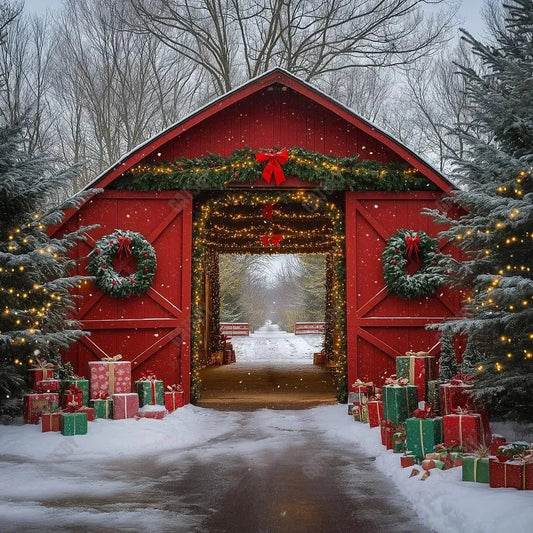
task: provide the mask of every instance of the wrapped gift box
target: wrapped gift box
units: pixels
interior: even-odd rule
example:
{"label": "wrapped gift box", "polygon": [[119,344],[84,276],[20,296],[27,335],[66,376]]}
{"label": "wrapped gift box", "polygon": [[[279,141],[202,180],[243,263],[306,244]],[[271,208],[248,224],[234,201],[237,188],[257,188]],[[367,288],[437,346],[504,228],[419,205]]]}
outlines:
{"label": "wrapped gift box", "polygon": [[95,399],[89,401],[89,406],[94,409],[94,417],[96,418],[109,419],[113,418],[113,404],[112,399]]}
{"label": "wrapped gift box", "polygon": [[78,413],[86,413],[88,421],[94,421],[95,417],[94,410],[95,409],[87,406],[83,406],[77,410]]}
{"label": "wrapped gift box", "polygon": [[474,410],[473,399],[472,401],[471,392],[473,385],[471,382],[458,380],[452,380],[451,382],[440,385],[440,400],[441,414],[442,416],[454,413],[457,409],[468,410]]}
{"label": "wrapped gift box", "polygon": [[374,391],[374,387],[372,382],[365,383],[358,379],[351,387],[352,390],[348,393],[348,402],[354,404],[359,404],[366,403]]}
{"label": "wrapped gift box", "polygon": [[82,392],[82,406],[89,406],[89,380],[81,378],[77,378],[75,379],[71,379],[67,381],[67,385],[71,386],[70,385],[78,387]]}
{"label": "wrapped gift box", "polygon": [[74,392],[73,389],[68,389],[64,391],[61,400],[61,404],[62,408],[68,410],[72,411],[77,410],[82,407],[83,403],[83,395],[82,391],[78,391]]}
{"label": "wrapped gift box", "polygon": [[355,421],[362,422],[368,422],[368,409],[366,404],[354,404],[352,408],[352,414]]}
{"label": "wrapped gift box", "polygon": [[167,411],[165,407],[160,405],[147,405],[140,408],[136,416],[140,418],[163,419],[166,415]]}
{"label": "wrapped gift box", "polygon": [[45,412],[53,411],[59,404],[59,395],[56,393],[36,393],[34,394],[28,394],[23,396],[23,410],[24,422],[28,424],[38,424],[41,416]]}
{"label": "wrapped gift box", "polygon": [[411,467],[409,466],[414,466],[416,459],[414,455],[410,454],[406,454],[401,457],[400,460],[402,468]]}
{"label": "wrapped gift box", "polygon": [[492,434],[494,435],[491,435],[490,454],[492,455],[496,455],[499,447],[506,444],[506,438],[501,435],[496,434]]}
{"label": "wrapped gift box", "polygon": [[54,378],[54,369],[57,367],[41,358],[36,357],[36,363],[32,364],[32,368],[29,369],[30,374],[32,377],[32,381],[33,387],[40,381]]}
{"label": "wrapped gift box", "polygon": [[368,415],[370,427],[379,427],[383,418],[383,402],[380,400],[370,400],[367,404],[368,411]]}
{"label": "wrapped gift box", "polygon": [[90,398],[101,398],[102,395],[109,396],[120,393],[131,393],[131,361],[106,361],[93,361],[89,362]]}
{"label": "wrapped gift box", "polygon": [[176,390],[174,391],[165,391],[164,395],[165,397],[165,406],[168,412],[172,412],[178,408],[183,407],[184,403],[184,395],[183,391]]}
{"label": "wrapped gift box", "polygon": [[478,413],[464,413],[460,414],[452,414],[443,416],[443,423],[444,443],[446,447],[458,445],[468,451],[473,452],[481,445],[486,445],[484,435],[484,431],[482,425],[481,415]]}
{"label": "wrapped gift box", "polygon": [[439,460],[428,459],[424,459],[423,461],[422,459],[421,465],[424,470],[430,470],[436,468],[441,470],[445,469],[445,464],[443,461]]}
{"label": "wrapped gift box", "polygon": [[402,425],[395,430],[392,436],[392,448],[395,453],[403,453],[406,448],[405,443],[406,445],[406,434],[405,427]]}
{"label": "wrapped gift box", "polygon": [[42,432],[58,432],[61,430],[60,425],[61,412],[50,412],[48,413],[43,413],[41,416]]}
{"label": "wrapped gift box", "polygon": [[113,417],[115,420],[120,419],[134,418],[139,409],[139,398],[137,393],[121,393],[112,395],[113,405]]}
{"label": "wrapped gift box", "polygon": [[322,365],[326,364],[326,354],[323,352],[315,352],[317,353],[313,353],[313,364],[316,365]]}
{"label": "wrapped gift box", "polygon": [[525,462],[516,460],[501,462],[494,458],[489,458],[489,481],[490,487],[496,488],[505,487],[510,487],[522,490],[533,490],[533,462]]}
{"label": "wrapped gift box", "polygon": [[405,422],[407,436],[406,443],[407,447],[413,454],[419,458],[423,458],[434,450],[435,445],[443,443],[443,425],[441,416],[434,418],[408,418]]}
{"label": "wrapped gift box", "polygon": [[61,433],[66,436],[81,435],[87,434],[88,422],[87,413],[73,412],[75,413],[61,413],[60,421]]}
{"label": "wrapped gift box", "polygon": [[385,420],[390,420],[393,424],[397,425],[403,422],[412,415],[414,411],[418,406],[418,391],[416,386],[412,385],[386,385],[382,387],[383,415]]}
{"label": "wrapped gift box", "polygon": [[407,356],[400,356],[396,358],[396,374],[397,378],[404,378],[408,379],[410,384],[418,387],[418,400],[422,401],[427,399],[426,392],[427,386],[427,382],[436,378],[436,358],[432,356],[405,355]]}
{"label": "wrapped gift box", "polygon": [[384,420],[381,424],[381,441],[384,446],[388,449],[392,449],[393,447],[392,438],[394,431],[395,433],[396,427],[389,421]]}
{"label": "wrapped gift box", "polygon": [[462,457],[462,480],[481,483],[489,483],[489,458],[487,457],[479,458],[481,457]]}
{"label": "wrapped gift box", "polygon": [[436,415],[440,414],[441,409],[440,408],[440,380],[430,380],[427,384],[427,401],[431,404],[433,411]]}
{"label": "wrapped gift box", "polygon": [[45,379],[36,382],[34,386],[34,391],[38,393],[54,392],[58,392],[60,388],[60,381],[56,379]]}
{"label": "wrapped gift box", "polygon": [[164,405],[165,401],[163,381],[159,380],[155,379],[149,379],[139,380],[135,382],[135,391],[139,397],[139,402],[140,406],[151,405]]}

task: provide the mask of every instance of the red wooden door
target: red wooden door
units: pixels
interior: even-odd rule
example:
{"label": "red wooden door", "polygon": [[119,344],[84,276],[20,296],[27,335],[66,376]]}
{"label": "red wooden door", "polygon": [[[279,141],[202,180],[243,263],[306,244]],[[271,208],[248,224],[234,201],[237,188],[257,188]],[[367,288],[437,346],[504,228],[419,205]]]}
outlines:
{"label": "red wooden door", "polygon": [[433,224],[432,218],[421,214],[423,207],[435,207],[443,193],[436,192],[380,193],[376,192],[347,192],[346,197],[346,280],[348,382],[349,386],[358,378],[381,384],[388,375],[395,373],[395,358],[409,350],[439,353],[439,333],[425,329],[426,324],[440,322],[446,317],[453,316],[460,307],[460,295],[442,287],[434,296],[413,300],[407,300],[388,294],[383,277],[381,257],[387,239],[399,229],[422,230],[434,238],[442,227]]}
{"label": "red wooden door", "polygon": [[[77,318],[91,335],[81,339],[66,357],[80,374],[87,375],[87,362],[109,355],[121,354],[124,360],[131,360],[134,380],[144,371],[151,370],[167,384],[179,383],[183,386],[188,403],[190,390],[190,326],[192,219],[192,195],[184,191],[152,192],[137,192],[105,191],[83,206],[75,217],[65,227],[97,223],[101,226],[92,232],[87,243],[79,247],[80,258],[86,256],[100,237],[111,233],[116,229],[126,229],[139,232],[151,243],[157,253],[157,265],[154,280],[148,292],[138,297],[116,299],[99,291],[90,283],[82,288]],[[86,259],[81,259],[80,272],[86,274]]]}

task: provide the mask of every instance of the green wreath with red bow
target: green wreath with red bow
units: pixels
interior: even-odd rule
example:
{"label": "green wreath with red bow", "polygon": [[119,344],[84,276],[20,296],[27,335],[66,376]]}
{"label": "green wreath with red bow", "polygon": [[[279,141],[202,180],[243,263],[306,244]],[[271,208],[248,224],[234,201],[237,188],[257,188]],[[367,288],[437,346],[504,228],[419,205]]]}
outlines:
{"label": "green wreath with red bow", "polygon": [[[430,237],[423,231],[400,229],[388,240],[382,255],[383,269],[383,274],[389,294],[393,294],[406,299],[415,299],[433,295],[443,283],[445,271],[441,264],[442,258],[438,245],[437,239]],[[420,259],[420,267],[414,274],[409,274],[406,269],[409,262]]]}
{"label": "green wreath with red bow", "polygon": [[[127,230],[116,230],[98,240],[89,255],[88,270],[91,275],[95,277],[95,283],[98,289],[116,298],[124,298],[132,296],[140,296],[149,290],[155,273],[156,265],[156,257],[155,250],[141,234]],[[129,257],[136,259],[136,270],[132,273],[123,275],[116,270],[115,265],[125,262],[130,264]]]}

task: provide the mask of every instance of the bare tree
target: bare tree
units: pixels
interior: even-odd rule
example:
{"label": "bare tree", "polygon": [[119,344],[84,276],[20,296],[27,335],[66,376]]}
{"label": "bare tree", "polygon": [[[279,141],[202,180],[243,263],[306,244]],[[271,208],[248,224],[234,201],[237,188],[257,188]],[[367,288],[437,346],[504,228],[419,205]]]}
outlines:
{"label": "bare tree", "polygon": [[230,90],[238,84],[275,66],[283,67],[309,81],[322,77],[327,73],[359,67],[380,67],[409,64],[432,52],[447,40],[453,17],[451,9],[430,13],[429,4],[446,4],[445,0],[272,0],[268,2],[254,0],[129,0],[139,18],[134,30],[156,36],[163,42],[201,67],[208,75],[215,93],[222,94]]}

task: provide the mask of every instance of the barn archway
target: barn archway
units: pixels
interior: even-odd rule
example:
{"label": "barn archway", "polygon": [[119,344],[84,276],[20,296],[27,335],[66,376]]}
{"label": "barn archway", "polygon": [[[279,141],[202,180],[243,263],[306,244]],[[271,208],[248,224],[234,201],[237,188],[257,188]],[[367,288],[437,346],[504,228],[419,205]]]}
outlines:
{"label": "barn archway", "polygon": [[[200,397],[202,374],[214,377],[201,370],[210,364],[213,355],[220,349],[221,341],[219,325],[218,272],[218,255],[222,253],[257,254],[324,254],[326,258],[326,288],[324,350],[328,362],[327,366],[302,372],[302,389],[306,389],[308,398],[315,398],[317,403],[334,399],[337,395],[331,384],[341,391],[346,389],[345,309],[343,305],[335,305],[335,302],[344,302],[344,230],[343,197],[333,193],[328,194],[321,190],[287,190],[282,192],[260,191],[246,189],[230,192],[210,192],[199,196],[196,202],[193,241],[192,354],[192,399]],[[266,404],[271,406],[288,403],[286,391],[280,390],[281,400],[277,401],[274,394],[270,394]],[[285,375],[280,370],[279,380]],[[288,376],[289,382],[295,376]]]}

